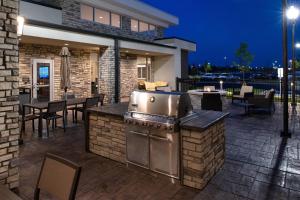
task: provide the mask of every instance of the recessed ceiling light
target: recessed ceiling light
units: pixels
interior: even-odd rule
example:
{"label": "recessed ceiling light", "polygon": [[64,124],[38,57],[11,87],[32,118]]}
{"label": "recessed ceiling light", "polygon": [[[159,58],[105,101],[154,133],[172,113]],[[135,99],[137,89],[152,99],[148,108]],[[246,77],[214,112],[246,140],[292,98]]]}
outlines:
{"label": "recessed ceiling light", "polygon": [[66,43],[63,45],[67,46],[70,44]]}
{"label": "recessed ceiling light", "polygon": [[98,18],[103,19],[103,17],[101,16]]}

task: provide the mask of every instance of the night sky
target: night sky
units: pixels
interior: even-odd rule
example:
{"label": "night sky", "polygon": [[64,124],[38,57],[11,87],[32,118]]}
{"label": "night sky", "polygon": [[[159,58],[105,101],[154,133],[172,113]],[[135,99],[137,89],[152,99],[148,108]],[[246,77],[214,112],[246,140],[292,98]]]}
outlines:
{"label": "night sky", "polygon": [[[142,0],[145,2],[163,10],[169,13],[179,17],[180,22],[179,26],[170,27],[166,32],[166,36],[176,36],[188,39],[197,42],[198,48],[197,52],[190,55],[190,64],[203,64],[206,60],[216,65],[225,65],[224,56],[228,57],[227,64],[231,64],[235,59],[234,53],[239,46],[240,42],[247,42],[251,53],[255,56],[252,66],[271,66],[276,59],[281,62],[282,52],[281,47],[282,37],[281,27],[282,29],[281,18],[281,0],[187,0]],[[297,25],[300,27],[300,21]],[[298,40],[300,41],[300,33]],[[300,28],[297,29],[300,32]]]}

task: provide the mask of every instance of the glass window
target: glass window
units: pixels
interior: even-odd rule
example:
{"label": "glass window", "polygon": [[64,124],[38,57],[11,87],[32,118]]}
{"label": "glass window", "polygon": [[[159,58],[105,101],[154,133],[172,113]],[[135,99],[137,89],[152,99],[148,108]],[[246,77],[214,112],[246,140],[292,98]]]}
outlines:
{"label": "glass window", "polygon": [[85,5],[81,5],[81,19],[83,19],[93,21],[93,7]]}
{"label": "glass window", "polygon": [[111,16],[111,24],[112,26],[120,28],[121,26],[121,19],[120,15],[112,13]]}
{"label": "glass window", "polygon": [[99,9],[95,9],[95,22],[101,23],[103,24],[110,25],[110,13],[107,11],[106,11]]}
{"label": "glass window", "polygon": [[149,30],[151,31],[153,31],[157,28],[153,25],[149,25]]}
{"label": "glass window", "polygon": [[147,69],[146,65],[138,65],[138,79],[147,79]]}
{"label": "glass window", "polygon": [[131,31],[133,31],[138,32],[139,28],[138,30],[138,20],[131,19]]}
{"label": "glass window", "polygon": [[148,24],[144,22],[139,22],[139,32],[144,32],[149,30],[149,24]]}

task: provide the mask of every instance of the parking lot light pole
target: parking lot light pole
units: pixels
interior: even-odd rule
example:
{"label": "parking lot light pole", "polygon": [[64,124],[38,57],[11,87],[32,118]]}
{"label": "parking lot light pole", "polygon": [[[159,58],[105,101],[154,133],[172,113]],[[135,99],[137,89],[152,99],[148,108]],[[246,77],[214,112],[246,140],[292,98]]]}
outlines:
{"label": "parking lot light pole", "polygon": [[290,6],[286,14],[287,14],[287,18],[291,21],[292,25],[292,102],[291,104],[293,107],[296,106],[296,68],[295,51],[295,46],[296,48],[295,41],[295,31],[296,21],[299,16],[299,10],[294,6]]}

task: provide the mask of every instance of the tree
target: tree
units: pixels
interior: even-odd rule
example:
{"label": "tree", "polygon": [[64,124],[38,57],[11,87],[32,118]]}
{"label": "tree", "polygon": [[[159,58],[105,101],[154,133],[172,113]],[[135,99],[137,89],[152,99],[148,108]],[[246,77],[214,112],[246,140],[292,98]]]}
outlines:
{"label": "tree", "polygon": [[211,64],[206,61],[204,65],[204,69],[205,73],[207,73],[211,71],[212,71],[212,69]]}
{"label": "tree", "polygon": [[238,60],[238,65],[239,69],[243,74],[243,81],[245,81],[245,72],[249,71],[250,70],[249,66],[254,59],[254,56],[249,52],[248,48],[248,44],[244,42],[242,42],[241,44],[240,42],[240,47],[236,50],[235,55]]}

